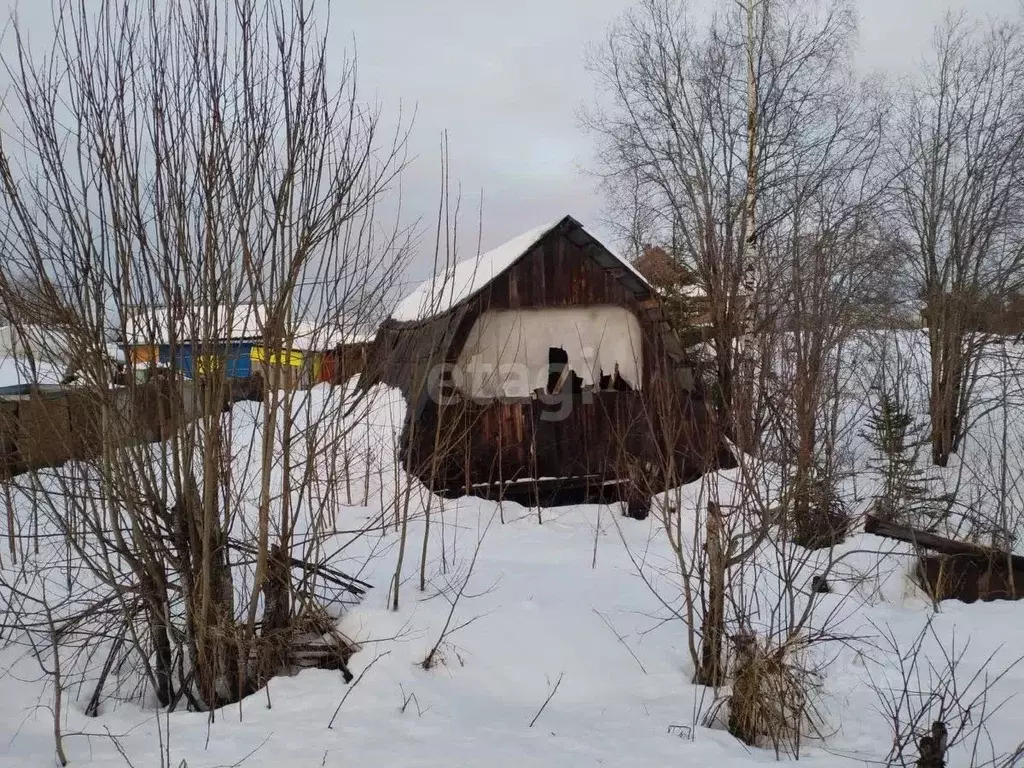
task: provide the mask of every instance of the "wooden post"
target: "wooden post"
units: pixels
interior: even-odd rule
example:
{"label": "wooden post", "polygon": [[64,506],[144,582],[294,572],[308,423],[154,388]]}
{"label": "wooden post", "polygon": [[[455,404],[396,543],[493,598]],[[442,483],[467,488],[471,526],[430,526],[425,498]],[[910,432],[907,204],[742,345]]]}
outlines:
{"label": "wooden post", "polygon": [[717,503],[709,502],[706,524],[706,538],[705,547],[707,556],[708,596],[707,610],[703,619],[702,632],[701,661],[694,680],[698,684],[717,687],[722,684],[725,674],[722,657],[725,617],[725,578],[726,564],[721,507]]}

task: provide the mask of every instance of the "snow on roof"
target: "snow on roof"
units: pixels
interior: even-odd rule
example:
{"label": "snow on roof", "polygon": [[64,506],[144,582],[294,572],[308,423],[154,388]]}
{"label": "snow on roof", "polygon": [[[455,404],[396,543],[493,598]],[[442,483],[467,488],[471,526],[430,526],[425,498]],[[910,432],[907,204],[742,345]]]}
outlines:
{"label": "snow on roof", "polygon": [[58,384],[63,378],[63,369],[51,363],[39,361],[30,362],[22,358],[4,355],[0,355],[0,389],[31,384]]}
{"label": "snow on roof", "polygon": [[296,325],[292,345],[294,349],[303,351],[332,349],[338,346],[346,344],[363,344],[371,341],[376,333],[357,329],[350,326],[343,327],[336,323],[316,324],[306,320],[302,320]]}
{"label": "snow on roof", "polygon": [[[556,220],[532,229],[481,255],[468,258],[448,267],[441,273],[421,284],[397,305],[390,318],[397,322],[414,322],[429,319],[445,312],[476,294],[528,252],[535,244],[569,217],[564,216]],[[634,266],[609,250],[611,254],[647,286],[648,282]]]}
{"label": "snow on roof", "polygon": [[[262,338],[267,315],[266,308],[259,305],[239,305],[241,306],[188,307],[183,310],[176,336],[179,342],[186,342],[194,335],[205,335],[205,327],[209,322],[211,341],[254,341]],[[363,343],[368,336],[366,332],[337,322],[317,323],[303,319],[295,324],[292,348],[305,351],[332,348],[340,344]],[[127,312],[125,318],[125,340],[128,344],[143,345],[157,345],[170,343],[171,308],[166,307],[140,307],[134,312]]]}
{"label": "snow on roof", "polygon": [[544,236],[561,222],[562,218],[532,229],[481,255],[460,261],[432,279],[428,279],[407,296],[392,312],[391,319],[400,322],[408,322],[426,319],[444,312],[475,294],[510,266]]}
{"label": "snow on roof", "polygon": [[8,325],[0,326],[0,356],[23,358],[31,357],[35,360],[60,365],[71,361],[77,349],[74,337],[66,328],[30,324],[26,325]]}
{"label": "snow on roof", "polygon": [[[253,339],[261,336],[265,312],[264,308],[254,305],[241,306],[189,307],[183,308],[177,335],[178,339],[183,341],[193,334],[205,334],[205,327],[209,324],[211,338],[218,340],[232,340]],[[125,342],[132,344],[167,344],[170,340],[172,309],[168,307],[139,307],[125,312]]]}

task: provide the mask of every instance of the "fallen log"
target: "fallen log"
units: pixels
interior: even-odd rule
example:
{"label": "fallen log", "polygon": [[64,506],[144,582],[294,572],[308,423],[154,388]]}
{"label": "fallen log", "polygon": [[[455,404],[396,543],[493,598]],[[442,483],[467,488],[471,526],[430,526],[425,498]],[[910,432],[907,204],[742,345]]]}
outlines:
{"label": "fallen log", "polygon": [[908,543],[920,548],[917,565],[912,574],[921,586],[936,600],[955,599],[970,603],[976,600],[1017,599],[1023,595],[1019,586],[1024,586],[1024,557],[971,543],[949,539],[933,533],[868,516],[864,528],[865,532]]}
{"label": "fallen log", "polygon": [[1016,569],[1024,570],[1024,556],[1015,555],[976,544],[949,539],[935,534],[881,519],[868,515],[865,522],[864,531],[882,537],[906,542],[927,550],[941,554],[960,556],[986,561],[996,559],[1008,562]]}
{"label": "fallen log", "polygon": [[986,554],[985,550],[974,544],[952,540],[938,535],[871,516],[865,519],[864,532],[891,539],[907,542],[917,546],[944,554],[957,555],[973,555]]}

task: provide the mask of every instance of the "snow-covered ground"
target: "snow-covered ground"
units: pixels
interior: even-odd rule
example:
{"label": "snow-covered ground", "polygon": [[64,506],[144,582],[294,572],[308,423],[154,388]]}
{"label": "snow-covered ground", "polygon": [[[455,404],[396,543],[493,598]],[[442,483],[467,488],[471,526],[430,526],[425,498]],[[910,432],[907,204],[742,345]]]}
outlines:
{"label": "snow-covered ground", "polygon": [[[268,689],[219,712],[211,725],[205,713],[165,713],[138,704],[107,702],[98,718],[84,716],[85,703],[70,696],[64,702],[64,743],[70,766],[430,766],[760,765],[777,759],[770,749],[752,749],[733,739],[720,724],[704,725],[714,692],[693,684],[686,624],[672,614],[682,608],[673,556],[656,515],[642,523],[622,516],[618,506],[574,506],[539,510],[469,498],[432,503],[426,590],[418,590],[425,495],[415,487],[397,613],[388,609],[400,538],[392,524],[354,539],[336,564],[376,586],[360,604],[341,618],[341,629],[362,644],[350,663],[357,682],[345,685],[339,672],[309,670],[272,680]],[[893,742],[879,691],[900,694],[908,653],[925,632],[920,663],[907,694],[913,702],[930,692],[929,679],[938,680],[945,655],[968,649],[956,674],[965,689],[980,671],[992,679],[1015,662],[1024,646],[1024,606],[1004,601],[971,605],[945,601],[938,612],[908,577],[908,547],[858,533],[831,554],[843,561],[833,572],[833,593],[818,596],[811,627],[826,626],[835,639],[818,645],[808,654],[821,663],[821,689],[816,700],[823,716],[822,736],[802,744],[800,760],[813,766],[863,765],[884,761]],[[54,764],[52,690],[22,641],[5,630],[0,654],[0,766],[49,766]],[[987,414],[954,466],[936,475],[936,484],[953,483],[953,477],[990,477],[1004,445],[1020,445],[1024,430],[1014,407],[1005,422],[998,413]],[[357,504],[342,508],[338,530],[355,530],[390,517],[396,490],[388,451],[377,452],[371,462],[370,497],[360,499],[363,478],[353,479]],[[811,599],[807,586],[828,553],[810,557],[786,588],[774,561],[772,542],[765,543],[750,592],[764,596],[754,626],[770,626],[777,602],[766,598],[784,592],[800,605]],[[849,463],[861,471],[848,482],[854,511],[862,511],[874,483],[867,470],[867,448],[854,427],[862,420],[865,395],[851,390]],[[1024,718],[1014,700],[991,715],[980,757],[1012,751],[1024,739]],[[385,444],[401,420],[402,408],[394,393],[381,393],[364,429]],[[681,528],[685,531],[712,483],[727,494],[738,480],[738,471],[724,473],[681,490]],[[992,682],[986,705],[991,710],[1024,687],[1024,664]],[[446,626],[453,628],[429,672],[420,666]],[[973,742],[957,747],[949,755],[948,766],[969,766]],[[991,505],[980,479],[966,484],[979,505]],[[871,348],[857,349],[857,366],[862,373],[876,354]],[[917,339],[902,339],[899,353],[911,356],[921,351]],[[235,405],[236,420],[256,413],[253,403]],[[6,548],[0,553],[2,567],[12,569]],[[987,686],[976,678],[968,698]],[[337,544],[351,542],[351,534],[337,534]],[[462,597],[452,611],[451,599],[461,589]],[[325,397],[326,387],[313,390],[313,398]]]}

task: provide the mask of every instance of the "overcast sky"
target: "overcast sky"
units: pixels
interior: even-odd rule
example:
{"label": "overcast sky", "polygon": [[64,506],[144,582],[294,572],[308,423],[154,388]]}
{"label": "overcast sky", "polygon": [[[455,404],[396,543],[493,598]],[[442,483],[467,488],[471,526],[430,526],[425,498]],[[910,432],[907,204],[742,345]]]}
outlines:
{"label": "overcast sky", "polygon": [[[462,225],[475,231],[475,212],[481,190],[484,196],[483,243],[484,250],[538,224],[570,213],[602,237],[607,232],[599,225],[603,203],[585,169],[591,166],[592,143],[578,125],[578,109],[592,97],[593,81],[583,64],[587,45],[600,39],[610,24],[632,4],[627,0],[359,0],[335,6],[333,35],[342,46],[352,34],[357,44],[361,86],[376,93],[389,110],[400,103],[418,108],[411,150],[417,157],[405,181],[405,207],[429,215],[436,202],[439,133],[448,129],[453,177],[461,181],[468,213]],[[973,15],[1016,15],[1019,0],[860,0],[860,66],[866,71],[906,72],[918,62],[928,46],[932,27],[949,8],[966,9]],[[413,264],[411,277],[423,276],[427,263]],[[707,0],[725,5],[732,0]]]}
{"label": "overcast sky", "polygon": [[[414,159],[403,182],[404,213],[432,220],[436,209],[440,134],[448,129],[453,179],[461,182],[464,200],[463,233],[475,233],[480,192],[483,196],[482,245],[485,250],[523,231],[570,213],[604,240],[608,232],[600,225],[602,201],[585,169],[592,167],[592,142],[578,124],[579,108],[592,99],[594,84],[584,65],[585,48],[602,38],[609,25],[632,4],[629,0],[334,0],[330,3],[332,43],[340,59],[355,42],[359,63],[359,81],[365,97],[376,97],[389,115],[417,110],[410,148]],[[900,73],[912,67],[926,51],[932,27],[949,8],[968,10],[973,15],[1016,16],[1019,0],[859,0],[861,69]],[[49,36],[51,3],[46,0],[8,2],[31,20],[35,33]],[[430,257],[415,260],[408,278],[424,278]],[[702,0],[707,5],[725,7],[734,0]]]}

